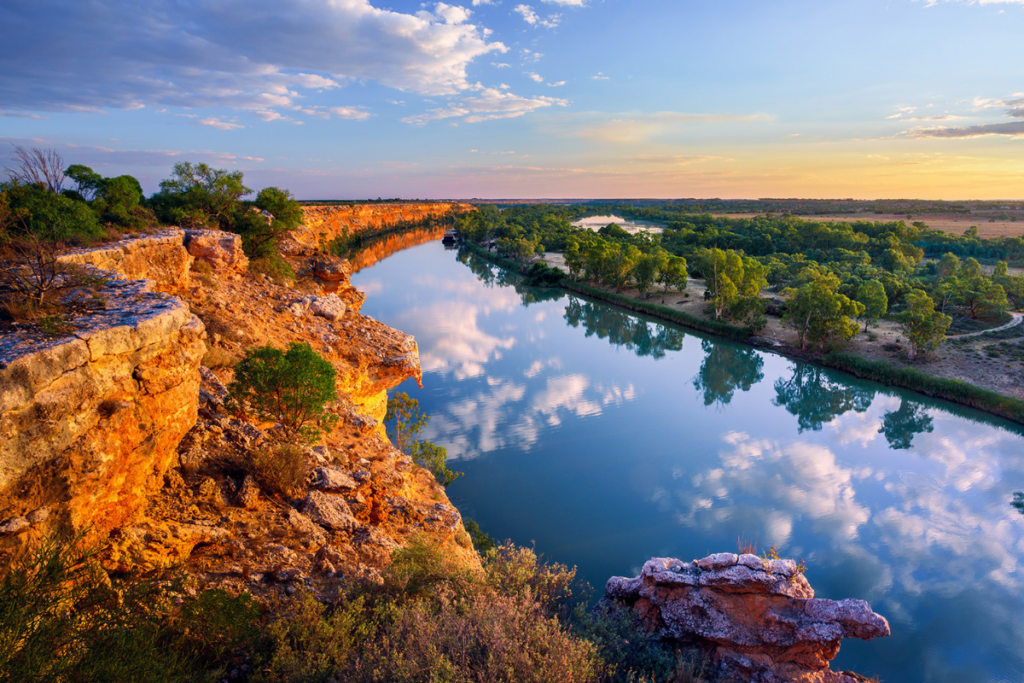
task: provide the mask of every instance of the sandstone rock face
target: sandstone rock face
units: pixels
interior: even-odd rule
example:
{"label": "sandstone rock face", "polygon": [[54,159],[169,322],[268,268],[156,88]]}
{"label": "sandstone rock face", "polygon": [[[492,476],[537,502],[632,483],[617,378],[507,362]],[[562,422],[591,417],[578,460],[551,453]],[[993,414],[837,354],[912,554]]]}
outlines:
{"label": "sandstone rock face", "polygon": [[684,642],[696,641],[708,646],[715,662],[727,673],[740,675],[754,682],[853,683],[853,675],[834,672],[828,668],[844,637],[867,639],[890,635],[889,624],[864,601],[851,599],[839,601],[818,599],[793,560],[764,560],[754,555],[722,553],[689,563],[674,559],[654,558],[646,563],[638,578],[613,577],[607,582],[605,594],[608,599],[633,606],[645,623],[664,637]]}
{"label": "sandstone rock face", "polygon": [[[73,319],[73,332],[58,339],[23,330],[0,337],[0,521],[46,506],[52,512],[32,526],[35,534],[65,526],[73,531],[89,531],[96,540],[140,514],[148,496],[161,486],[164,474],[176,458],[175,447],[196,420],[200,359],[205,352],[204,327],[180,299],[149,291],[149,282],[113,279],[102,292],[104,308]],[[143,251],[122,245],[108,254],[132,255]],[[180,243],[160,243],[172,253],[177,253]],[[0,540],[0,551],[11,548],[10,539]]]}
{"label": "sandstone rock face", "polygon": [[183,244],[191,256],[207,263],[216,270],[232,270],[239,273],[244,272],[248,269],[248,260],[243,251],[241,237],[233,233],[216,230],[187,230],[184,234]]}
{"label": "sandstone rock face", "polygon": [[141,237],[134,237],[93,249],[80,250],[58,257],[58,261],[65,263],[91,266],[99,270],[117,274],[129,280],[149,280],[151,288],[155,291],[179,295],[187,290],[191,283],[190,271],[193,259],[183,245],[185,232],[173,229]]}
{"label": "sandstone rock face", "polygon": [[346,231],[351,235],[406,225],[410,226],[441,218],[452,213],[464,213],[477,210],[471,204],[444,202],[426,203],[393,203],[365,204],[350,206],[303,206],[304,216],[303,224],[290,235],[294,241],[308,248],[316,248],[322,243],[327,243]]}

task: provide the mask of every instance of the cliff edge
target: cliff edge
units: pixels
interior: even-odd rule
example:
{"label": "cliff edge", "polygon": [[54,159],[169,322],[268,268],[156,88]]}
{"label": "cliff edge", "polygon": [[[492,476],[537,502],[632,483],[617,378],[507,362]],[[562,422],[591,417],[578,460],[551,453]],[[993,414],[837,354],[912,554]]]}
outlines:
{"label": "cliff edge", "polygon": [[[348,283],[349,264],[303,248],[289,257],[299,281],[283,284],[248,269],[238,236],[217,231],[171,230],[61,257],[109,278],[96,295],[102,304],[73,319],[69,334],[55,338],[23,329],[0,337],[0,567],[30,542],[57,531],[85,535],[87,543],[106,547],[105,562],[110,569],[149,568],[180,562],[201,584],[259,592],[285,589],[299,581],[320,592],[352,575],[373,577],[412,536],[426,535],[469,564],[479,564],[460,516],[432,475],[393,447],[384,434],[387,390],[410,378],[421,379],[415,339],[358,313],[364,296]],[[337,369],[337,425],[316,447],[299,449],[310,475],[290,496],[263,490],[251,472],[252,459],[273,449],[272,425],[245,422],[222,404],[233,365],[249,346],[269,343],[282,348],[292,341],[308,343]]]}

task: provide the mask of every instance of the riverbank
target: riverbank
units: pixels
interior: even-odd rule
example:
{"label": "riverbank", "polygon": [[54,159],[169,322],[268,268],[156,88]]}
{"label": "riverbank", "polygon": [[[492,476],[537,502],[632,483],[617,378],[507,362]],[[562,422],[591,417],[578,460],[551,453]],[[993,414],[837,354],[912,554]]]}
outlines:
{"label": "riverbank", "polygon": [[[999,332],[992,332],[969,338],[950,339],[928,357],[912,361],[906,358],[907,348],[894,322],[884,321],[867,333],[861,332],[843,351],[823,353],[797,347],[795,332],[783,327],[778,316],[769,316],[767,326],[756,335],[744,328],[708,318],[704,313],[703,284],[692,279],[684,292],[654,293],[644,300],[636,290],[614,291],[565,279],[559,285],[565,289],[699,330],[771,350],[779,354],[847,372],[857,377],[903,388],[977,409],[1024,424],[1024,335],[1024,325]],[[517,264],[475,245],[466,245],[470,250],[502,267],[515,268]],[[559,254],[546,255],[542,262],[565,270]]]}

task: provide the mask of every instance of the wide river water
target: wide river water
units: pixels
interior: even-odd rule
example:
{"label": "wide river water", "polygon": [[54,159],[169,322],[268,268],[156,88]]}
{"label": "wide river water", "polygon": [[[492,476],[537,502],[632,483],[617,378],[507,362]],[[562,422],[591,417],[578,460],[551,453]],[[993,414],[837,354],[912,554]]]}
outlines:
{"label": "wide river water", "polygon": [[1024,681],[1024,515],[1011,505],[1014,492],[1024,490],[1024,440],[1020,426],[985,414],[833,372],[555,290],[524,288],[502,270],[433,242],[402,251],[354,275],[353,283],[369,295],[362,312],[417,337],[425,389],[409,381],[402,386],[432,419],[423,436],[447,447],[452,468],[466,473],[447,490],[455,505],[493,537],[535,547],[546,559],[574,566],[599,592],[610,575],[634,576],[650,557],[698,558],[713,552],[736,552],[738,539],[806,561],[808,578],[819,598],[863,598],[890,621],[893,636],[869,642],[846,640],[832,668],[879,676],[884,683]]}

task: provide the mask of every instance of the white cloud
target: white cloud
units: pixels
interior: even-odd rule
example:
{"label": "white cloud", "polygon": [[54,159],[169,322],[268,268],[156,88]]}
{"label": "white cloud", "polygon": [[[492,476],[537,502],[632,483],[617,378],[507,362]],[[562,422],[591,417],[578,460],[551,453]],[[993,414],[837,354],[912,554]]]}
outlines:
{"label": "white cloud", "polygon": [[567,81],[562,81],[551,83],[547,83],[548,87],[560,87],[565,85]]}
{"label": "white cloud", "polygon": [[200,125],[216,128],[222,130],[232,130],[244,128],[246,126],[236,123],[222,120],[221,118],[215,117],[209,117],[198,121]]}
{"label": "white cloud", "polygon": [[525,22],[533,26],[542,26],[548,28],[553,28],[557,27],[561,19],[561,15],[557,14],[550,15],[545,19],[539,16],[530,5],[520,4],[514,7],[514,11],[520,14]]}
{"label": "white cloud", "polygon": [[478,95],[460,98],[447,108],[436,108],[427,112],[402,119],[403,122],[421,125],[433,120],[464,117],[463,120],[469,124],[489,120],[518,117],[535,110],[555,105],[567,107],[567,100],[543,96],[531,98],[523,97],[493,88],[485,88],[481,86]]}
{"label": "white cloud", "polygon": [[594,80],[609,80],[609,77],[605,76],[602,72],[597,72],[599,73],[591,77]]}
{"label": "white cloud", "polygon": [[[5,8],[5,22],[24,28],[5,37],[5,49],[0,52],[0,99],[8,111],[99,111],[101,107],[173,106],[194,108],[231,107],[269,116],[266,112],[295,105],[304,90],[330,90],[355,80],[369,79],[393,88],[429,95],[453,95],[470,87],[466,69],[473,60],[488,53],[508,51],[501,42],[489,42],[483,29],[467,22],[470,10],[438,2],[433,12],[410,14],[374,8],[368,0],[308,0],[290,7],[283,22],[279,3],[269,0],[225,0],[215,3],[182,3],[171,0],[153,0],[142,14],[130,0],[97,0],[86,5],[57,5],[56,0],[42,0]],[[61,45],[63,49],[38,51],[38,45]]]}
{"label": "white cloud", "polygon": [[443,3],[437,3],[434,14],[444,20],[446,24],[454,25],[463,23],[467,21],[472,12],[465,8],[458,6],[454,6]]}
{"label": "white cloud", "polygon": [[354,120],[365,120],[371,117],[373,115],[361,107],[330,107],[329,112],[340,118]]}
{"label": "white cloud", "polygon": [[541,76],[535,73],[527,73],[526,75],[531,79],[537,83],[541,83],[545,80]]}

